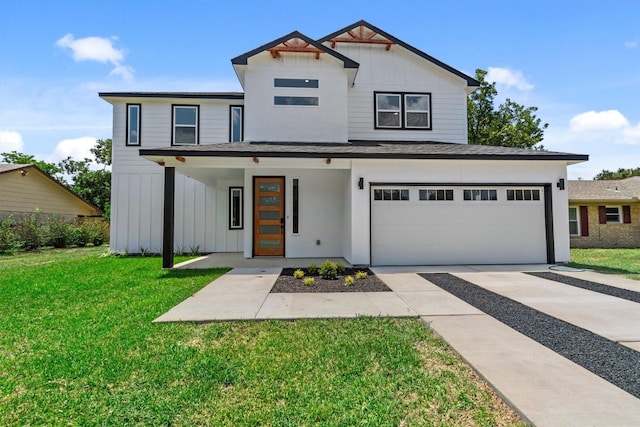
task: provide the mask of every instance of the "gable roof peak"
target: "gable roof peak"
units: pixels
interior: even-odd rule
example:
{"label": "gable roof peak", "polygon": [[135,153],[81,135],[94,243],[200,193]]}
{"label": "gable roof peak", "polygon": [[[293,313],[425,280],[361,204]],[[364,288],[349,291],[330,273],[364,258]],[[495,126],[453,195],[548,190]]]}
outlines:
{"label": "gable roof peak", "polygon": [[[396,44],[402,47],[416,55],[428,61],[465,80],[469,87],[476,87],[480,86],[480,82],[460,71],[444,63],[422,51],[416,48],[388,33],[365,20],[360,20],[356,22],[319,39],[319,43],[324,43],[331,42],[334,46],[336,41],[341,42],[349,42],[348,38],[341,38],[340,36],[346,33],[352,38],[351,42],[360,42],[382,44],[387,44],[387,50],[389,50],[392,44]],[[360,40],[356,37],[354,37],[353,30],[360,27],[365,27],[374,33],[373,35],[369,34],[365,40]]]}

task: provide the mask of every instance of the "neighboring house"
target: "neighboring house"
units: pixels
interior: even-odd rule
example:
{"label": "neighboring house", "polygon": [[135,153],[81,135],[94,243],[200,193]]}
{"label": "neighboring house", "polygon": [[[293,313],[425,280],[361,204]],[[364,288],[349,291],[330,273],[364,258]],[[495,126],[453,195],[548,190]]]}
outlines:
{"label": "neighboring house", "polygon": [[22,165],[18,164],[0,164],[0,221],[11,215],[15,220],[39,210],[44,215],[55,214],[65,219],[73,219],[79,217],[88,217],[101,216],[102,212],[96,207],[83,199],[33,164]]}
{"label": "neighboring house", "polygon": [[640,177],[632,177],[627,179],[617,180],[569,181],[569,214],[570,246],[578,248],[614,248],[618,247],[635,248],[640,247]]}
{"label": "neighboring house", "polygon": [[118,251],[163,250],[163,267],[171,267],[175,248],[196,248],[205,252],[242,252],[246,258],[261,256],[308,257],[342,257],[356,265],[406,265],[474,263],[540,263],[569,261],[566,165],[589,159],[584,155],[467,144],[467,95],[480,85],[476,80],[362,20],[315,41],[296,31],[230,60],[245,93],[108,92],[98,94],[113,106],[113,143],[111,248]]}

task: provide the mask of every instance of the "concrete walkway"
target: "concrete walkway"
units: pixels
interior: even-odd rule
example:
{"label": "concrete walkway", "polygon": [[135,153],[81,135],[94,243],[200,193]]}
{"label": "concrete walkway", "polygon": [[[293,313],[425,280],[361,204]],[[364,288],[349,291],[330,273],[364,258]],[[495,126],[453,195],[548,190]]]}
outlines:
{"label": "concrete walkway", "polygon": [[[177,321],[205,321],[251,319],[276,319],[350,317],[361,315],[405,317],[418,316],[464,358],[526,421],[538,426],[640,426],[640,400],[540,344],[530,339],[417,275],[416,272],[449,272],[463,279],[635,349],[640,349],[640,304],[528,275],[521,271],[548,271],[549,265],[526,266],[465,266],[374,268],[375,273],[394,291],[381,293],[269,294],[270,289],[280,273],[280,268],[236,268],[204,288],[157,319],[156,322]],[[591,272],[555,272],[640,292],[640,286],[633,281]]]}

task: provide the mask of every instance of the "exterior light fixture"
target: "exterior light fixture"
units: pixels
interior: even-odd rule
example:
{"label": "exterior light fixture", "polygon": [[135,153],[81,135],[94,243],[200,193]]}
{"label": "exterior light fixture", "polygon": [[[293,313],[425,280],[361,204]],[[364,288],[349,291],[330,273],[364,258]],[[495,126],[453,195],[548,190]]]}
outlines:
{"label": "exterior light fixture", "polygon": [[358,188],[361,190],[365,189],[364,188],[364,178],[362,177],[360,177],[358,181]]}
{"label": "exterior light fixture", "polygon": [[557,186],[560,190],[564,190],[565,188],[565,179],[559,179]]}

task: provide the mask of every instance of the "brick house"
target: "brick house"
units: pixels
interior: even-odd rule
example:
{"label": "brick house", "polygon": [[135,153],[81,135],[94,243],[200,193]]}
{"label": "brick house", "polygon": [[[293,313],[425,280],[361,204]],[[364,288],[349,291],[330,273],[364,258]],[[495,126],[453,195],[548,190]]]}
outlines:
{"label": "brick house", "polygon": [[569,181],[568,189],[569,199],[569,214],[570,246],[576,248],[635,248],[640,247],[640,177],[632,177],[626,179],[618,180]]}

